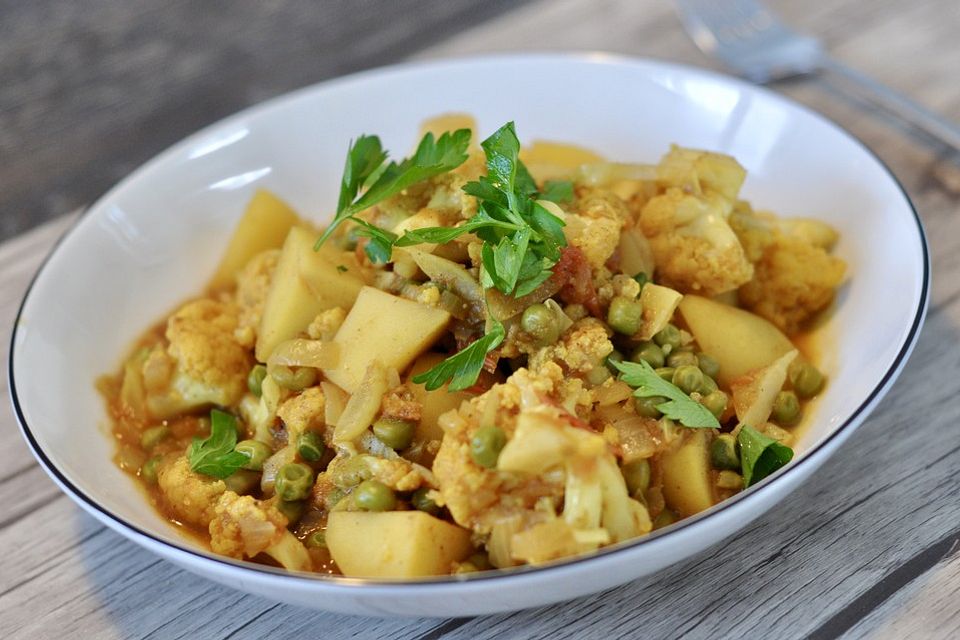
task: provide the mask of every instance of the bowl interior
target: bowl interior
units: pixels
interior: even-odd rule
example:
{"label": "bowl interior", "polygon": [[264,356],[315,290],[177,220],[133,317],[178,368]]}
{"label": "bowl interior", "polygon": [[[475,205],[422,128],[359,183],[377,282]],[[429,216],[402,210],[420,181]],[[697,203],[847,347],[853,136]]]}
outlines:
{"label": "bowl interior", "polygon": [[749,171],[743,194],[756,206],[786,216],[814,216],[830,222],[842,233],[836,253],[849,263],[849,275],[829,321],[816,330],[814,340],[831,383],[799,439],[800,456],[839,427],[881,383],[907,341],[924,298],[925,257],[920,227],[901,189],[877,160],[859,144],[827,121],[770,93],[726,78],[665,64],[591,57],[527,56],[412,65],[361,74],[297,92],[234,116],[189,138],[146,165],[97,202],[52,254],[29,292],[18,323],[11,357],[15,400],[40,451],[72,486],[124,522],[181,546],[191,546],[154,513],[132,481],[110,462],[114,450],[102,401],[93,387],[95,377],[114,370],[136,336],[180,302],[198,293],[214,267],[245,204],[256,186],[268,187],[293,204],[303,214],[321,221],[334,206],[348,140],[362,133],[378,133],[395,156],[405,155],[414,143],[419,123],[428,116],[456,110],[476,115],[483,135],[514,119],[523,142],[544,139],[577,143],[620,161],[654,162],[674,143],[732,153]]}

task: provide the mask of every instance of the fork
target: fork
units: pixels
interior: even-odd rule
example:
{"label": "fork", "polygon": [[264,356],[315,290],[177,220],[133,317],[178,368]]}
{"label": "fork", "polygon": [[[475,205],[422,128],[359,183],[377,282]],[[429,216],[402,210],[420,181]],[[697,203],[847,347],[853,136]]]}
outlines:
{"label": "fork", "polygon": [[754,82],[763,84],[787,78],[824,71],[832,72],[846,80],[848,86],[856,90],[859,97],[889,112],[960,152],[960,127],[903,95],[873,79],[836,61],[827,54],[818,39],[795,32],[757,0],[675,0],[684,27],[699,49],[708,55],[716,58],[738,74]]}

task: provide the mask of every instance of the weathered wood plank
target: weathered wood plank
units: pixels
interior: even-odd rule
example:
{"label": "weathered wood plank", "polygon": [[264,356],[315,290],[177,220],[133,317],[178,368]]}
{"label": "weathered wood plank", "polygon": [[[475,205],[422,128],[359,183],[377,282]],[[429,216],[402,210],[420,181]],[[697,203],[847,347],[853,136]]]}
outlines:
{"label": "weathered wood plank", "polygon": [[262,100],[323,79],[372,66],[392,63],[412,52],[519,4],[521,0],[489,0],[478,4],[469,0],[329,0],[319,3],[308,0],[174,0],[169,2],[90,0],[65,3],[52,0],[26,2],[0,1],[0,157],[4,158],[0,178],[0,240],[90,202],[127,173],[169,145],[209,123]]}
{"label": "weathered wood plank", "polygon": [[960,558],[956,554],[958,540],[946,540],[952,544],[949,554],[931,570],[917,578],[892,596],[881,606],[875,609],[849,632],[845,637],[854,638],[900,639],[907,638],[947,639],[956,637],[960,624],[960,609],[957,604],[960,593]]}

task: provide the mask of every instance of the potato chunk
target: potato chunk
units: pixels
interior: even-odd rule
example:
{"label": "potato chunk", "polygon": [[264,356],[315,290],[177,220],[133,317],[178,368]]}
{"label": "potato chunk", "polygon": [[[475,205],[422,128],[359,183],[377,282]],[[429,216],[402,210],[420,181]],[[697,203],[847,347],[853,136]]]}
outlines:
{"label": "potato chunk", "polygon": [[367,512],[336,511],[330,514],[326,536],[326,541],[334,561],[345,576],[356,577],[409,578],[448,574],[453,563],[465,559],[473,550],[468,531],[419,511]]}
{"label": "potato chunk", "polygon": [[717,502],[714,492],[709,459],[709,445],[713,434],[707,429],[689,429],[684,435],[684,440],[680,447],[664,455],[661,461],[663,476],[663,493],[667,505],[681,516],[686,517],[707,509]]}
{"label": "potato chunk", "polygon": [[417,359],[412,367],[406,382],[415,398],[422,405],[422,414],[414,436],[415,442],[428,442],[432,440],[442,440],[443,432],[439,425],[439,417],[448,411],[457,409],[461,403],[470,399],[472,395],[465,392],[450,392],[446,383],[440,388],[433,391],[427,391],[424,385],[413,383],[412,378],[432,368],[445,359],[442,355],[434,353],[426,353]]}
{"label": "potato chunk", "polygon": [[363,284],[362,278],[349,270],[339,269],[333,249],[321,252],[314,251],[315,234],[300,227],[294,227],[290,231],[284,244],[263,309],[256,346],[256,356],[259,361],[266,362],[275,347],[282,342],[293,338],[304,332],[320,312],[336,307],[351,307]]}
{"label": "potato chunk", "polygon": [[766,320],[747,311],[705,298],[693,295],[686,295],[679,304],[679,310],[702,351],[714,357],[721,364],[717,382],[726,387],[735,379],[750,371],[764,367],[794,348],[789,339],[776,327]]}
{"label": "potato chunk", "polygon": [[324,369],[325,377],[350,393],[356,391],[370,363],[375,359],[380,361],[386,370],[393,369],[402,372],[441,336],[450,320],[450,314],[443,310],[398,297],[372,287],[363,287],[354,305],[336,335],[334,342],[340,345],[342,356],[337,368]]}
{"label": "potato chunk", "polygon": [[223,288],[231,285],[237,273],[256,255],[266,250],[278,248],[282,245],[291,228],[301,224],[301,220],[289,205],[267,190],[258,189],[254,194],[236,228],[218,267],[210,283],[210,287],[216,289]]}

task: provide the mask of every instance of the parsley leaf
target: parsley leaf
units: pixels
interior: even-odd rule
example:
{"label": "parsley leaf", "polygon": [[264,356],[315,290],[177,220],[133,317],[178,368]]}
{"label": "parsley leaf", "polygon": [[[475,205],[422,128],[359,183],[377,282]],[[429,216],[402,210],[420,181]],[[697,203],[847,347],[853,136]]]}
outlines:
{"label": "parsley leaf", "polygon": [[558,203],[571,202],[574,197],[573,182],[565,180],[549,180],[544,183],[544,190],[540,195],[540,199],[546,200]]}
{"label": "parsley leaf", "polygon": [[424,242],[440,243],[448,242],[465,233],[473,232],[483,241],[481,282],[485,288],[494,287],[505,294],[517,297],[527,294],[549,278],[566,242],[563,232],[563,222],[534,200],[538,195],[535,181],[519,158],[520,145],[513,122],[509,122],[480,144],[486,155],[487,175],[465,185],[462,190],[478,199],[478,212],[466,223],[453,229],[438,227],[407,232],[397,241],[396,246],[408,246]]}
{"label": "parsley leaf", "polygon": [[[342,222],[350,219],[363,227],[358,234],[371,240],[364,249],[373,263],[384,263],[390,260],[393,244],[397,239],[396,235],[357,218],[357,214],[421,181],[454,169],[466,160],[470,137],[468,128],[442,134],[436,141],[432,133],[427,133],[421,140],[414,155],[399,162],[385,163],[387,156],[377,136],[361,136],[349,146],[340,192],[336,216],[318,240],[314,249],[318,249]],[[370,185],[358,199],[357,195],[364,185]]]}
{"label": "parsley leaf", "polygon": [[499,322],[494,320],[492,326],[485,335],[454,355],[448,358],[431,369],[413,378],[413,383],[424,384],[426,389],[430,391],[440,388],[449,379],[449,391],[460,391],[468,388],[475,384],[482,368],[487,354],[501,344],[505,336],[505,327]]}
{"label": "parsley leaf", "polygon": [[791,448],[777,441],[762,434],[749,425],[742,425],[737,438],[740,449],[742,473],[745,487],[749,487],[770,475],[788,463],[793,458],[793,452]]}
{"label": "parsley leaf", "polygon": [[647,361],[642,360],[638,363],[610,361],[621,372],[620,379],[635,389],[634,395],[638,397],[650,397],[661,396],[669,399],[655,407],[667,418],[678,421],[685,426],[693,428],[719,428],[720,424],[714,415],[701,404],[693,400],[675,385],[662,379]]}
{"label": "parsley leaf", "polygon": [[237,422],[233,415],[214,409],[211,413],[211,432],[209,437],[205,439],[195,437],[188,451],[188,459],[191,469],[195,472],[221,479],[228,477],[241,468],[248,460],[248,456],[234,450],[237,442]]}

